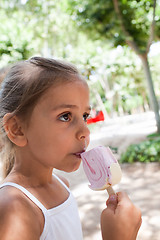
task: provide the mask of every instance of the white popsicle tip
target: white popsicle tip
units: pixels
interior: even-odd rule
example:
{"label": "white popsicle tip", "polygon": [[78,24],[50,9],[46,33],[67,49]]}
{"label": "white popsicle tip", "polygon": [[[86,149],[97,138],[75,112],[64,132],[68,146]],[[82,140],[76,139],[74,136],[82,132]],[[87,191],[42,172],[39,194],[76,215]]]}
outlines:
{"label": "white popsicle tip", "polygon": [[[93,190],[103,190],[109,188],[108,193],[110,188],[110,195],[111,193],[111,187],[120,182],[122,175],[121,169],[119,164],[118,162],[112,153],[109,147],[98,146],[100,147],[96,147],[89,151],[82,153],[81,155],[83,166],[84,171],[90,183],[89,187]],[[112,189],[112,194],[114,194],[113,190]]]}

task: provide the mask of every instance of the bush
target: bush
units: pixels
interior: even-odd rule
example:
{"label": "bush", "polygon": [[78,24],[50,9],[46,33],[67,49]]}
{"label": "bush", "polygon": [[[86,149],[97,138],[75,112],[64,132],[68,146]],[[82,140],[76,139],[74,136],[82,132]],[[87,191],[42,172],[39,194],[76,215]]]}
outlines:
{"label": "bush", "polygon": [[149,135],[147,140],[140,143],[131,145],[127,148],[126,152],[121,155],[120,162],[122,163],[126,162],[130,163],[137,162],[160,162],[160,135],[158,134],[152,134],[154,135]]}

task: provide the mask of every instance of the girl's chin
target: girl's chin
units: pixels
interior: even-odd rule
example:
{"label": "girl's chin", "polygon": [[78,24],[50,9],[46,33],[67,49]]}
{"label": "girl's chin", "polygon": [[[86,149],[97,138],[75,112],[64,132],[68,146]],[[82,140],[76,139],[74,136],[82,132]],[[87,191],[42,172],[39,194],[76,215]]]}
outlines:
{"label": "girl's chin", "polygon": [[77,163],[72,166],[69,166],[71,167],[65,170],[65,171],[69,173],[70,172],[74,172],[78,170],[80,166],[81,162],[81,158],[79,158],[79,161],[75,162]]}
{"label": "girl's chin", "polygon": [[65,165],[64,162],[61,166],[57,167],[54,167],[57,169],[61,171],[67,172],[68,173],[73,172],[79,169],[81,162],[82,161],[81,158],[74,155],[74,156],[73,158],[73,154],[71,159],[70,157],[68,161],[68,158],[66,162],[65,160]]}

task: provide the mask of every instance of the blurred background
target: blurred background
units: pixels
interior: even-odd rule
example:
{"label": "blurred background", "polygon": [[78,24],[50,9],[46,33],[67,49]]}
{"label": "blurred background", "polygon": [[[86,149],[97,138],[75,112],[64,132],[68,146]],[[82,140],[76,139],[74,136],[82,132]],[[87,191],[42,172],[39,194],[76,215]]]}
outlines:
{"label": "blurred background", "polygon": [[[91,141],[89,148],[99,145],[110,146],[122,166],[123,174],[122,182],[116,187],[116,191],[123,190],[127,191],[131,198],[142,210],[143,222],[138,239],[145,240],[158,240],[160,235],[160,176],[160,76],[159,72],[160,54],[160,0],[106,0],[11,0],[0,0],[0,82],[2,82],[5,75],[14,62],[34,56],[52,57],[69,61],[76,65],[87,81],[90,88],[90,95],[92,110],[88,125],[91,131]],[[105,207],[106,193],[93,192],[87,188],[87,181],[81,168],[75,173],[67,175],[70,180],[71,187],[77,199],[79,205],[84,233],[84,240],[92,239],[101,240],[99,224],[100,211]]]}

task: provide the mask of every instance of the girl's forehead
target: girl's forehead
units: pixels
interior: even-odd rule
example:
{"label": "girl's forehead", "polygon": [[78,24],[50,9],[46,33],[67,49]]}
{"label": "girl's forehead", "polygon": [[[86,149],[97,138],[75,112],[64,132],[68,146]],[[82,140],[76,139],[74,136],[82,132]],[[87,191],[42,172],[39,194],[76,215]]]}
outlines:
{"label": "girl's forehead", "polygon": [[49,105],[49,103],[56,103],[67,100],[68,101],[75,101],[81,98],[82,99],[86,99],[86,101],[89,101],[89,90],[88,86],[86,82],[81,80],[75,80],[77,81],[72,81],[61,84],[59,84],[55,86],[54,85],[49,88],[44,94],[40,100],[41,103],[45,101],[47,101]]}
{"label": "girl's forehead", "polygon": [[34,116],[36,119],[39,115],[39,114],[47,117],[49,116],[53,116],[53,113],[58,114],[63,111],[70,111],[71,109],[77,112],[78,111],[82,112],[86,111],[90,111],[91,107],[90,106],[88,85],[85,82],[79,81],[75,82],[71,82],[66,84],[62,84],[57,86],[53,86],[48,90],[46,92],[44,96],[40,99],[39,100],[34,108],[32,117]]}
{"label": "girl's forehead", "polygon": [[81,80],[76,80],[74,81],[70,81],[66,82],[51,86],[46,92],[45,95],[47,95],[57,92],[55,93],[60,92],[72,92],[70,93],[74,94],[74,91],[77,89],[79,89],[79,91],[83,91],[84,89],[89,91],[88,85],[85,81]]}

